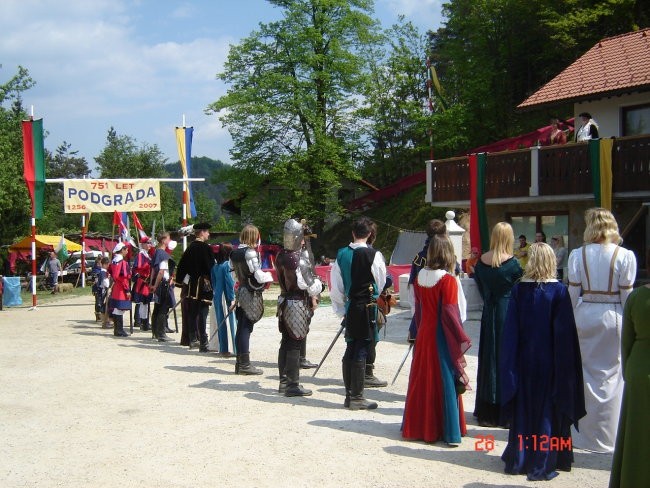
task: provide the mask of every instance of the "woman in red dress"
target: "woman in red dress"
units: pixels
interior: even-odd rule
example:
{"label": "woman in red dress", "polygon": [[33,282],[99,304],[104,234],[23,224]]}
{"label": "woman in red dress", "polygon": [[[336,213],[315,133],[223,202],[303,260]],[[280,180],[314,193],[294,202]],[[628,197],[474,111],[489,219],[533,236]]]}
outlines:
{"label": "woman in red dress", "polygon": [[461,395],[468,386],[469,380],[464,370],[465,364],[464,354],[471,345],[470,339],[463,330],[458,303],[458,284],[452,273],[456,262],[452,244],[447,236],[434,236],[431,240],[427,254],[427,266],[418,273],[415,283],[415,317],[418,327],[418,334],[411,367],[402,427],[402,436],[406,439],[422,440],[429,442],[443,440],[451,446],[459,445],[466,429]]}

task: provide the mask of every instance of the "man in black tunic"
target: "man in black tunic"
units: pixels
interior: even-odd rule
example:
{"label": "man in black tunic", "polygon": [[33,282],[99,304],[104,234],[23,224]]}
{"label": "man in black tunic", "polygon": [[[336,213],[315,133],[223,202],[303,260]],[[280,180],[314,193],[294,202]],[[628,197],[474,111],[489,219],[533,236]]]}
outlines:
{"label": "man in black tunic", "polygon": [[210,224],[205,223],[194,224],[193,228],[196,238],[187,248],[180,259],[177,270],[176,281],[187,285],[187,295],[184,299],[187,303],[190,349],[199,346],[199,352],[209,352],[208,345],[208,337],[206,329],[206,323],[210,305],[212,304],[213,294],[211,283],[211,270],[214,263],[214,259],[211,247],[206,242],[209,238]]}
{"label": "man in black tunic", "polygon": [[353,242],[338,251],[336,262],[332,265],[330,297],[335,314],[344,317],[345,335],[347,346],[342,363],[343,376],[346,392],[344,406],[353,410],[377,408],[377,403],[366,400],[363,395],[368,347],[377,335],[376,315],[377,311],[376,300],[386,281],[386,268],[382,253],[366,244],[371,233],[373,221],[363,216],[353,224],[352,232]]}

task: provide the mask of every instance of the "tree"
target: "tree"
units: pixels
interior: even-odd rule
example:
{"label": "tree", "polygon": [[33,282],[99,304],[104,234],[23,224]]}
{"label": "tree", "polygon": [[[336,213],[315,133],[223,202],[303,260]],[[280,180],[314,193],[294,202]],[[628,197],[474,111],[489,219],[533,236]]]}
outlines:
{"label": "tree", "polygon": [[[443,5],[444,25],[434,33],[430,33],[430,54],[451,103],[461,106],[455,134],[465,134],[467,143],[455,148],[457,152],[528,131],[547,123],[550,113],[545,110],[532,113],[518,113],[515,107],[594,45],[601,38],[631,31],[648,24],[650,13],[649,3],[636,0],[570,0],[562,2],[543,0],[532,2],[521,0],[452,0]],[[555,108],[560,116],[570,113],[570,104]]]}
{"label": "tree", "polygon": [[22,107],[21,94],[35,85],[27,69],[19,66],[18,71],[10,80],[0,86],[0,168],[0,211],[2,215],[0,219],[0,238],[3,244],[10,244],[18,237],[23,237],[30,227],[31,207],[25,183],[22,177],[23,173],[23,158],[21,120],[28,118]]}
{"label": "tree", "polygon": [[369,15],[372,11],[372,0],[269,0],[284,11],[280,21],[260,25],[258,30],[231,48],[223,72],[217,76],[229,85],[228,93],[209,106],[207,111],[219,113],[221,121],[230,132],[234,143],[232,155],[237,171],[233,173],[229,188],[233,195],[243,195],[242,214],[262,227],[275,227],[285,218],[296,215],[309,219],[316,228],[321,228],[327,216],[341,212],[338,193],[343,178],[358,178],[354,167],[360,155],[361,137],[356,110],[364,81],[366,61],[359,55],[361,46],[377,41],[376,24]]}
{"label": "tree", "polygon": [[423,169],[423,163],[428,157],[430,153],[428,133],[433,123],[433,115],[428,106],[427,78],[425,62],[427,39],[412,23],[406,22],[402,16],[399,22],[384,33],[385,46],[369,46],[367,54],[370,65],[370,75],[364,92],[365,104],[360,113],[369,120],[366,129],[371,146],[366,158],[363,170],[364,178],[381,187],[386,185],[401,177]]}
{"label": "tree", "polygon": [[[39,223],[39,231],[46,234],[59,234],[63,232],[79,232],[81,221],[79,214],[64,214],[63,201],[63,184],[47,184],[45,188],[44,217]],[[46,150],[45,155],[47,178],[51,179],[70,178],[82,178],[91,175],[86,159],[78,156],[78,151],[71,149],[71,145],[64,140],[53,155]]]}
{"label": "tree", "polygon": [[[115,129],[111,127],[107,134],[106,146],[95,159],[101,178],[158,178],[169,177],[164,167],[166,159],[157,145],[139,144],[133,137],[125,135],[118,135]],[[167,226],[179,226],[181,222],[181,205],[172,188],[168,184],[160,183],[161,212],[143,212],[139,218],[145,228],[149,228],[155,218],[158,222],[157,231],[162,229],[161,223],[163,219]],[[112,215],[106,214],[91,218],[90,226],[94,229],[106,229],[111,228]]]}

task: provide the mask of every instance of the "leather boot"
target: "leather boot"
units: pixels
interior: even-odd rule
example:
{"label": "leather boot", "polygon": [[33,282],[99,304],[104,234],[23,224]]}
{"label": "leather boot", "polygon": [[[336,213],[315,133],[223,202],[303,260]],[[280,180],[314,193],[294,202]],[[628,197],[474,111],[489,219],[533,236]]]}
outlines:
{"label": "leather boot", "polygon": [[114,336],[119,337],[128,337],[129,334],[123,329],[123,316],[121,315],[114,315],[114,320],[113,318],[114,326]]}
{"label": "leather boot", "polygon": [[251,365],[250,360],[250,353],[245,353],[240,355],[240,359],[239,368],[238,374],[243,375],[259,375],[263,374],[263,371]]}
{"label": "leather boot", "polygon": [[235,370],[235,374],[239,374],[240,366],[240,355],[238,354],[236,355]]}
{"label": "leather boot", "polygon": [[278,393],[285,394],[287,387],[287,378],[285,373],[286,363],[286,350],[280,349],[278,353],[278,362],[279,378],[279,382]]}
{"label": "leather boot", "polygon": [[140,322],[140,330],[145,332],[150,330],[149,318],[143,319],[141,317]]}
{"label": "leather boot", "polygon": [[347,360],[342,360],[342,371],[345,390],[346,394],[345,393],[344,407],[348,409],[350,405],[351,387],[351,370],[352,362]]}
{"label": "leather boot", "polygon": [[365,370],[365,360],[363,361],[356,361],[351,364],[351,391],[349,409],[352,410],[377,409],[378,403],[366,400],[363,395],[364,390]]}
{"label": "leather boot", "polygon": [[374,376],[374,365],[366,363],[365,368],[365,374],[364,385],[366,388],[379,387],[387,387],[387,381],[381,380]]}
{"label": "leather boot", "polygon": [[285,393],[285,397],[308,396],[312,395],[312,391],[308,389],[303,388],[299,383],[300,359],[300,350],[290,350],[286,352],[286,361],[285,370],[287,381],[287,387]]}
{"label": "leather boot", "polygon": [[188,331],[189,337],[189,343],[190,341],[189,348],[192,349],[197,348],[201,345],[197,337],[197,333],[196,329],[194,325],[190,326]]}
{"label": "leather boot", "polygon": [[303,369],[308,369],[317,368],[319,364],[315,364],[306,359],[306,339],[303,339],[301,343],[300,354],[300,368]]}
{"label": "leather boot", "polygon": [[199,352],[202,353],[208,353],[213,351],[208,347],[208,338],[206,337],[205,339],[200,342],[199,348]]}
{"label": "leather boot", "polygon": [[157,323],[155,324],[157,341],[162,342],[168,342],[173,340],[166,335],[165,331],[166,319],[166,315],[160,313],[157,318]]}
{"label": "leather boot", "polygon": [[101,320],[101,314],[97,312],[95,312],[95,318],[96,322],[102,321]]}

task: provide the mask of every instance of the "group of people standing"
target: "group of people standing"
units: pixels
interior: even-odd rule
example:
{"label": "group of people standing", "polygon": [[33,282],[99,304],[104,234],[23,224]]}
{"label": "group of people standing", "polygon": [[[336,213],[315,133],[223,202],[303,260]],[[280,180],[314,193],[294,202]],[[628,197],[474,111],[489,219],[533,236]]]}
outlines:
{"label": "group of people standing", "polygon": [[[512,251],[513,231],[508,223],[502,222],[493,227],[489,251],[482,255],[475,267],[475,278],[484,301],[482,316],[474,415],[481,426],[509,428],[508,444],[502,456],[509,474],[526,474],[530,480],[552,479],[558,470],[569,470],[573,461],[572,447],[600,453],[615,453],[610,486],[642,486],[649,481],[648,449],[640,439],[647,437],[650,390],[647,380],[650,369],[648,349],[649,322],[641,316],[650,311],[648,287],[634,291],[635,301],[629,301],[636,274],[636,259],[632,252],[621,247],[617,224],[609,209],[591,208],[585,214],[584,245],[570,253],[568,264],[568,287],[557,280],[556,252],[541,240],[527,247],[524,269]],[[548,440],[544,449],[538,443],[541,438]]]}
{"label": "group of people standing", "polygon": [[[507,474],[526,474],[530,480],[548,480],[571,468],[574,447],[596,452],[615,452],[611,486],[642,486],[650,477],[647,445],[650,390],[649,384],[650,288],[632,291],[636,270],[635,254],[621,247],[617,223],[609,210],[594,207],[585,213],[584,245],[571,253],[568,262],[568,287],[558,280],[557,253],[541,238],[526,247],[525,266],[515,257],[513,229],[506,221],[494,225],[489,248],[474,264],[474,277],[483,299],[474,414],[479,426],[509,428],[508,443],[502,456]],[[401,430],[403,438],[459,445],[466,431],[462,394],[470,387],[464,355],[472,343],[463,329],[465,301],[458,277],[458,261],[443,222],[433,220],[427,228],[427,242],[414,261],[408,286],[415,312],[409,332],[413,356]],[[183,329],[188,333],[181,343],[209,353],[206,321],[209,306],[215,299],[217,322],[212,333],[219,336],[220,353],[228,355],[226,323],[234,309],[236,362],[235,373],[245,375],[263,374],[250,361],[250,337],[264,310],[262,294],[274,278],[260,266],[260,231],[253,225],[244,226],[237,249],[221,244],[216,264],[209,244],[209,224],[196,224],[196,239],[185,251],[174,274],[169,264],[169,235],[160,235],[156,252],[142,251],[152,259],[149,275],[137,259],[133,279],[148,282],[155,304],[151,323],[158,340],[165,340],[165,325],[174,283],[182,288]],[[374,347],[378,338],[377,299],[390,281],[382,254],[371,246],[378,231],[373,221],[362,217],[352,224],[352,242],[339,250],[331,269],[331,298],[333,310],[342,320],[346,344],[341,367],[346,396],[343,405],[352,410],[377,409],[377,403],[364,398],[364,387],[386,384],[373,377]],[[313,393],[300,385],[299,376],[311,320],[324,286],[317,276],[307,247],[305,223],[290,218],[283,225],[283,248],[275,262],[280,290],[277,313],[281,341],[278,353],[279,392],[286,396],[307,396]],[[130,310],[130,271],[124,260],[126,246],[118,245],[107,273],[113,277],[109,304],[114,320],[114,335],[123,336],[122,310]]]}
{"label": "group of people standing", "polygon": [[[555,255],[556,265],[556,278],[560,281],[564,281],[564,269],[567,264],[568,251],[564,243],[564,237],[560,234],[551,236],[551,246]],[[531,244],[527,242],[527,238],[525,234],[521,234],[518,238],[520,244],[514,248],[514,254],[522,270],[524,270],[528,261],[528,254]],[[546,234],[541,231],[535,233],[535,243],[541,242],[546,243]]]}

